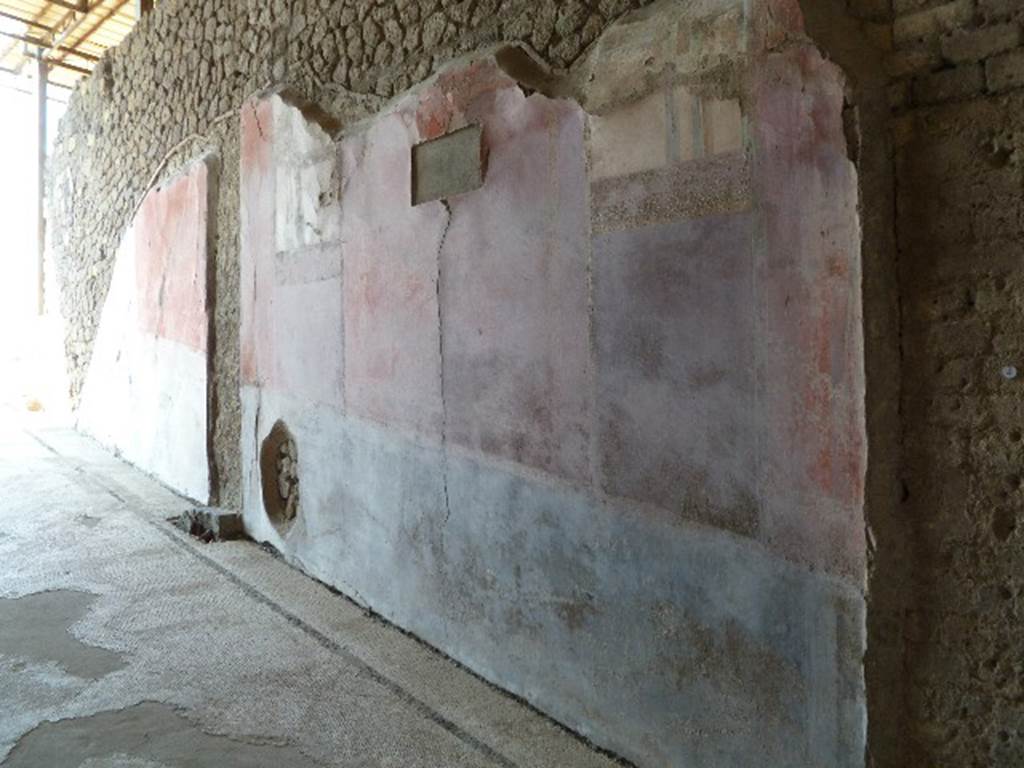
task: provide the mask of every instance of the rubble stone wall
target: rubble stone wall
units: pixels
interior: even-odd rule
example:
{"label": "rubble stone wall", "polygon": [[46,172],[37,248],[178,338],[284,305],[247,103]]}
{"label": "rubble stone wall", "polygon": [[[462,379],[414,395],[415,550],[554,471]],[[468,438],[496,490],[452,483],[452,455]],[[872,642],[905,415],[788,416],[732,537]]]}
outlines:
{"label": "rubble stone wall", "polygon": [[1020,624],[1024,603],[1024,481],[1022,475],[1024,412],[1024,266],[1021,243],[1024,236],[1024,5],[1017,0],[894,1],[893,49],[885,61],[890,83],[895,174],[903,386],[901,405],[904,440],[903,501],[899,514],[906,522],[907,602],[902,630],[906,679],[904,698],[907,723],[899,742],[906,751],[892,756],[893,765],[1016,765],[1024,763],[1024,633]]}

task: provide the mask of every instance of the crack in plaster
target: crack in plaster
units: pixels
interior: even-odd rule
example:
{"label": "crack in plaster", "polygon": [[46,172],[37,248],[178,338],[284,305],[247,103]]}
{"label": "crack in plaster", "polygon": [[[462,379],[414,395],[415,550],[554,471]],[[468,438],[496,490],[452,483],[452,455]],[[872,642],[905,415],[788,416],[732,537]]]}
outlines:
{"label": "crack in plaster", "polygon": [[449,472],[448,463],[447,430],[447,409],[444,368],[444,328],[442,302],[442,273],[443,252],[453,219],[453,211],[448,201],[443,199],[439,201],[446,214],[445,222],[436,252],[437,266],[436,292],[438,323],[439,389],[441,404],[441,441],[442,475],[445,509],[444,524],[446,526],[450,518],[451,512],[448,477]]}
{"label": "crack in plaster", "polygon": [[249,106],[252,112],[259,136],[262,140],[266,141],[267,138],[263,130],[258,111],[256,107],[256,102],[250,99],[249,102]]}

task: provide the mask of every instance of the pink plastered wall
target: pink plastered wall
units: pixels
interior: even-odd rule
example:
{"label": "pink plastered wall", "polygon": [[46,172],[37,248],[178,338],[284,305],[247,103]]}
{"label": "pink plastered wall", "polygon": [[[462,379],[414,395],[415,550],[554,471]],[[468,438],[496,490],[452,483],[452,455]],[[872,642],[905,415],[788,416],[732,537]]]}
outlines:
{"label": "pink plastered wall", "polygon": [[207,349],[208,317],[206,303],[207,247],[208,170],[206,164],[198,164],[192,173],[181,177],[147,195],[136,215],[134,228],[136,241],[136,280],[139,326],[141,330],[188,346],[202,352]]}
{"label": "pink plastered wall", "polygon": [[[559,717],[661,765],[684,754],[695,765],[720,749],[745,751],[743,739],[696,739],[676,721],[704,722],[705,693],[722,711],[737,712],[737,702],[780,702],[781,715],[758,703],[734,732],[773,738],[769,754],[779,764],[849,763],[862,755],[859,622],[864,564],[863,493],[865,455],[856,177],[844,147],[842,75],[809,44],[792,43],[743,58],[736,93],[709,91],[692,82],[651,82],[649,92],[618,102],[627,87],[603,82],[603,100],[554,97],[526,89],[490,54],[453,65],[364,122],[328,137],[280,94],[252,101],[242,110],[242,432],[247,526],[297,563]],[[277,420],[286,423],[297,444],[302,489],[299,519],[290,530],[268,524],[257,483],[259,446]],[[695,31],[677,18],[657,50],[698,64],[693,42],[712,28],[722,51],[761,38],[779,43],[789,32],[730,11]],[[415,172],[444,174],[476,160],[482,181],[414,205]],[[756,662],[745,668],[665,634],[666,623],[712,637],[735,636]],[[460,136],[434,166],[416,166],[416,148],[478,126],[480,147]],[[708,670],[701,692],[671,682],[651,659]],[[623,664],[619,681],[637,707],[623,719],[608,684],[607,653]],[[552,680],[542,650],[576,670],[571,680]],[[771,690],[759,672],[767,666],[792,682]]]}
{"label": "pink plastered wall", "polygon": [[208,450],[208,362],[210,313],[207,298],[210,189],[215,182],[213,164],[204,158],[146,195],[117,252],[111,283],[101,317],[95,349],[86,377],[78,413],[78,426],[134,464],[185,495],[205,503],[210,499]]}
{"label": "pink plastered wall", "polygon": [[[785,557],[858,579],[863,567],[862,502],[864,465],[856,182],[842,130],[842,81],[839,72],[808,45],[764,57],[738,107],[705,106],[704,155],[679,161],[669,154],[639,175],[605,160],[602,178],[588,178],[587,115],[575,102],[525,95],[517,83],[487,58],[446,72],[337,145],[341,237],[302,254],[274,252],[274,148],[285,102],[255,101],[243,109],[243,267],[242,380],[331,405],[339,411],[553,475],[576,486],[749,536]],[[485,182],[480,188],[421,205],[411,204],[412,147],[468,125],[481,125]],[[728,177],[734,189],[693,215],[676,199],[687,194],[666,179],[687,172],[696,196]],[[615,134],[604,131],[601,152],[614,151]]]}

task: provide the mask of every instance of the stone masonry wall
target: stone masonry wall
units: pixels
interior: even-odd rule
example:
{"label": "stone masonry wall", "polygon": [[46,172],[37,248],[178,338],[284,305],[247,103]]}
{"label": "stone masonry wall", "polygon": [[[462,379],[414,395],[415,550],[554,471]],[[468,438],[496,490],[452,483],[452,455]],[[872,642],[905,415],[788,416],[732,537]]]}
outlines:
{"label": "stone masonry wall", "polygon": [[867,682],[869,718],[869,766],[1024,764],[1019,615],[1023,604],[1024,546],[1020,535],[1021,383],[1005,367],[1021,368],[1021,236],[1024,223],[1022,148],[1024,141],[1024,4],[1017,0],[825,0],[803,4],[810,34],[849,75],[861,186],[869,461],[866,496],[869,553]]}
{"label": "stone masonry wall", "polygon": [[1024,266],[1021,245],[1024,228],[1024,36],[1024,4],[1017,0],[894,0],[893,51],[884,62],[889,76],[897,199],[896,208],[902,328],[904,486],[901,516],[906,520],[909,573],[905,622],[894,629],[903,635],[905,689],[889,688],[902,696],[907,718],[901,735],[877,755],[880,765],[1024,765],[1024,632],[1020,624],[1024,601],[1024,536],[1020,530],[1024,498],[1021,388],[1024,384]]}

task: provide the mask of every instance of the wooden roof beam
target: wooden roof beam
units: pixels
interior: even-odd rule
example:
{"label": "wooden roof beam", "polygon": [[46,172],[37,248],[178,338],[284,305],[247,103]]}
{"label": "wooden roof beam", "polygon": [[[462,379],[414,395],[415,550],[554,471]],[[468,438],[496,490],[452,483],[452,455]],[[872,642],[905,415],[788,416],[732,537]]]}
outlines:
{"label": "wooden roof beam", "polygon": [[[4,31],[0,29],[0,36],[6,37],[40,49],[51,49],[51,46],[46,41],[33,37]],[[57,46],[56,50],[62,51],[62,55],[70,55],[78,57],[88,61],[98,61],[99,57],[80,51],[68,46]]]}
{"label": "wooden roof beam", "polygon": [[70,10],[83,13],[88,12],[88,0],[78,0],[78,2],[74,2],[70,0],[47,0],[50,4]]}
{"label": "wooden roof beam", "polygon": [[[73,43],[65,48],[70,48],[70,53],[78,56],[77,47],[88,40],[92,35],[121,10],[130,0],[120,0],[98,17],[93,25],[88,29]],[[57,54],[62,61],[67,54],[61,52]]]}
{"label": "wooden roof beam", "polygon": [[[64,61],[59,61],[50,59],[46,59],[45,62],[48,67],[57,67],[81,74],[88,75],[93,72],[89,69],[71,64]],[[41,58],[38,54],[34,54],[30,53],[26,53],[26,57],[30,59],[37,60]]]}
{"label": "wooden roof beam", "polygon": [[[0,61],[4,61],[10,54],[16,51],[18,45],[17,41],[12,41],[6,46],[0,49]],[[50,5],[45,5],[34,15],[32,20],[33,24],[42,22]],[[14,67],[19,74],[24,58]]]}
{"label": "wooden roof beam", "polygon": [[53,31],[50,26],[34,19],[24,18],[15,14],[2,11],[0,11],[0,18],[4,18],[13,21],[24,24],[27,26],[42,30],[48,33]]}

